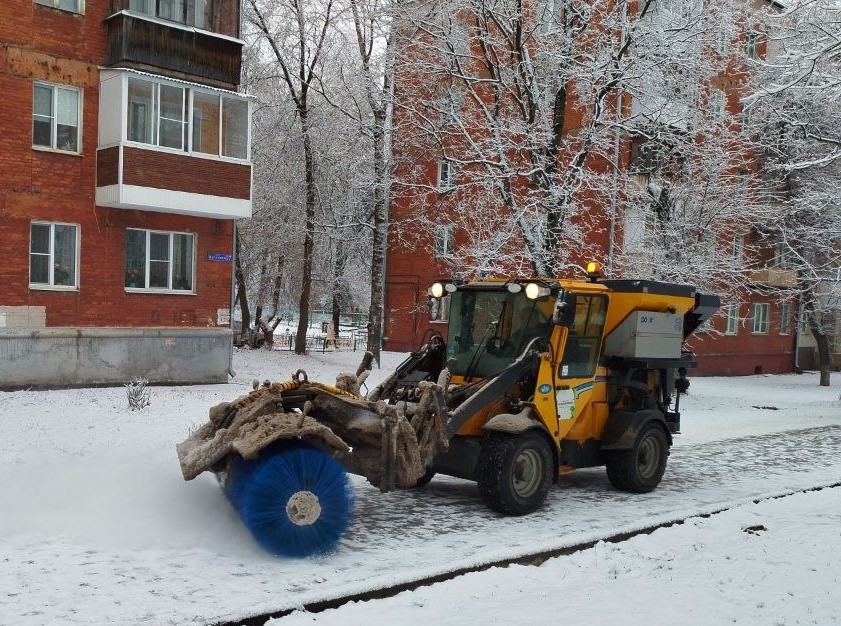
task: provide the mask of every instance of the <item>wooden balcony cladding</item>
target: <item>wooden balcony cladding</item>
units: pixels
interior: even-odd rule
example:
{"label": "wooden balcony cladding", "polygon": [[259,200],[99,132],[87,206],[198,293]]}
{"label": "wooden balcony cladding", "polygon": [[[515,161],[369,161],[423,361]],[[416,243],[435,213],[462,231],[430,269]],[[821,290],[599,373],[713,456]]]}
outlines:
{"label": "wooden balcony cladding", "polygon": [[167,73],[176,77],[233,89],[239,84],[241,68],[241,43],[189,28],[182,28],[151,20],[125,13],[118,13],[108,18],[108,48],[107,65],[114,67],[131,67],[155,73]]}
{"label": "wooden balcony cladding", "polygon": [[123,184],[199,194],[246,200],[250,200],[251,190],[251,166],[247,164],[234,163],[125,146],[123,156]]}

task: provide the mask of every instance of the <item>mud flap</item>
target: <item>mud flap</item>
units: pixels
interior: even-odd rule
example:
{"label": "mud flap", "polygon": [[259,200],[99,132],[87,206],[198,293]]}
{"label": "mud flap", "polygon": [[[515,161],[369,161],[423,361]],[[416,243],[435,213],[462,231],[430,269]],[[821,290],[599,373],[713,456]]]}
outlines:
{"label": "mud flap", "polygon": [[601,450],[626,450],[632,448],[639,432],[645,424],[655,421],[661,424],[670,446],[672,445],[672,436],[668,428],[664,415],[658,410],[641,410],[639,411],[614,411],[608,418],[601,441]]}

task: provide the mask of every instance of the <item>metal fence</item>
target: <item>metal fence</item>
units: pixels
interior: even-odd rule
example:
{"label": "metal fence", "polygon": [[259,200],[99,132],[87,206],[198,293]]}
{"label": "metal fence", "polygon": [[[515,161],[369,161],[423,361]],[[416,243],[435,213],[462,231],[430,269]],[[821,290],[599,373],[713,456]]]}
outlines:
{"label": "metal fence", "polygon": [[[367,338],[365,334],[355,332],[349,337],[345,336],[339,337],[334,341],[332,340],[328,341],[325,335],[307,336],[306,345],[307,350],[319,350],[323,352],[336,350],[339,351],[350,351],[365,350]],[[296,338],[296,333],[284,334],[276,334],[274,337],[274,350],[294,350]]]}

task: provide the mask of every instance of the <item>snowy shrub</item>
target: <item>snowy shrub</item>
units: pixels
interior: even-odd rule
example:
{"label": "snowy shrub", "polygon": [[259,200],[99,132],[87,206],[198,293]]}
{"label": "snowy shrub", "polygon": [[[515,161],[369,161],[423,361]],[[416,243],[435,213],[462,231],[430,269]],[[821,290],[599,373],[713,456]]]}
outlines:
{"label": "snowy shrub", "polygon": [[147,388],[148,380],[140,377],[135,377],[126,384],[126,390],[129,406],[131,410],[141,410],[150,404],[150,390]]}

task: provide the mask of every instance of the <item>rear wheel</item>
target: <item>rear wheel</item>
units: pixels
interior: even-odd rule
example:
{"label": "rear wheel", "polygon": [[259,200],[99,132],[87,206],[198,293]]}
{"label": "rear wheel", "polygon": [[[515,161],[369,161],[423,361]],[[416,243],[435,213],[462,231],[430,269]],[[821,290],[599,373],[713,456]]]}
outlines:
{"label": "rear wheel", "polygon": [[625,491],[640,493],[650,492],[659,484],[664,472],[669,451],[666,435],[663,429],[659,424],[650,422],[642,428],[631,449],[611,452],[607,457],[606,462],[607,473],[610,481],[616,488]]}
{"label": "rear wheel", "polygon": [[534,511],[545,502],[552,481],[553,461],[548,442],[538,433],[532,431],[513,436],[496,433],[491,433],[484,442],[477,464],[476,477],[480,494],[487,505],[494,510],[507,515],[523,515]]}

